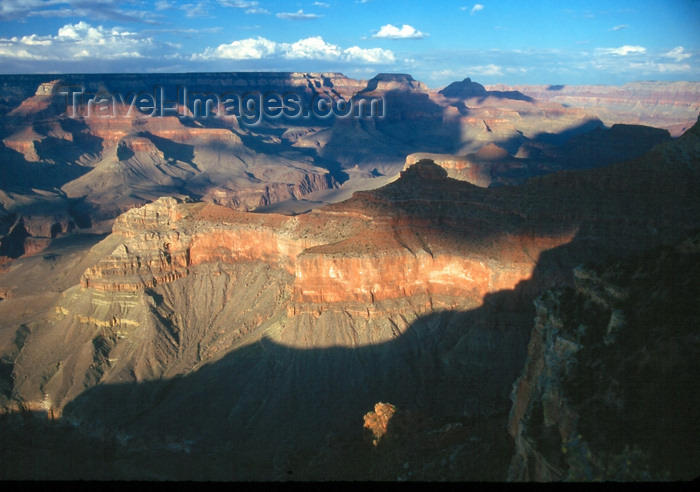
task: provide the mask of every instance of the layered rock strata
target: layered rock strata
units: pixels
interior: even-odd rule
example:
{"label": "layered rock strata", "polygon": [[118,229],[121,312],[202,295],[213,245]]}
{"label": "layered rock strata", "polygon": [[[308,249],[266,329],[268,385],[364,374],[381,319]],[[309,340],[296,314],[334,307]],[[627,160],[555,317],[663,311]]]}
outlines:
{"label": "layered rock strata", "polygon": [[[434,237],[443,226],[428,218],[402,217],[381,208],[392,208],[392,201],[378,202],[367,211],[353,211],[353,202],[338,209],[331,208],[292,218],[267,214],[252,215],[240,213],[210,204],[178,203],[174,198],[163,198],[150,205],[130,211],[116,219],[113,233],[124,238],[119,247],[84,273],[80,285],[101,291],[116,292],[144,289],[182,277],[197,265],[220,262],[263,261],[294,274],[292,313],[306,305],[322,307],[334,303],[366,304],[421,295],[478,301],[490,292],[511,288],[531,275],[536,256],[543,250],[569,241],[572,237],[566,234],[545,238],[530,239],[514,233],[498,239],[499,249],[509,252],[509,262],[496,259],[483,248],[462,249],[451,238],[439,239]],[[448,182],[443,170],[425,160],[405,172],[405,180],[431,180]],[[364,207],[367,200],[375,200],[377,195],[359,193],[354,203]],[[437,219],[461,227],[450,212]],[[331,243],[326,239],[334,228],[338,231]],[[413,185],[419,193],[423,186],[417,182]]]}
{"label": "layered rock strata", "polygon": [[543,102],[555,102],[563,105],[582,108],[598,116],[605,124],[620,123],[650,125],[669,130],[673,136],[679,136],[693,125],[700,110],[700,84],[696,82],[632,82],[621,86],[585,85],[551,85],[547,86],[533,85],[521,85],[509,86],[499,85],[487,86],[492,90],[514,90]]}

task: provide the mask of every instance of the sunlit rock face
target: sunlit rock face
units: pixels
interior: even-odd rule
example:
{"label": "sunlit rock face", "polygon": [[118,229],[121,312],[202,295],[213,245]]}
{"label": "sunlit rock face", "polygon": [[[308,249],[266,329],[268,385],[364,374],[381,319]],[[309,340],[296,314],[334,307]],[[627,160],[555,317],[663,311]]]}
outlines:
{"label": "sunlit rock face", "polygon": [[[669,203],[659,212],[652,229],[644,225],[649,216],[631,215],[621,222],[606,210],[613,210],[627,196],[626,206],[648,208],[658,194],[653,187],[674,188],[689,193],[680,176],[670,172],[658,177],[660,160],[690,159],[697,151],[697,135],[694,129],[676,144],[660,147],[642,160],[590,173],[552,176],[524,187],[489,191],[448,177],[449,171],[427,159],[407,166],[399,180],[378,191],[356,193],[352,199],[299,217],[242,214],[211,205],[180,203],[170,197],[123,215],[115,222],[114,233],[127,238],[122,246],[83,276],[83,285],[109,290],[134,289],[140,279],[144,287],[186,275],[189,267],[216,262],[263,261],[295,275],[291,298],[296,307],[344,302],[367,303],[416,295],[468,298],[477,303],[488,293],[512,288],[530,277],[541,253],[569,243],[584,231],[597,230],[601,237],[611,237],[624,231],[631,237],[642,237],[673,226],[682,213]],[[481,159],[501,159],[505,153],[495,146],[481,152]],[[635,172],[624,181],[610,180],[610,176],[621,175],[634,166]],[[122,285],[119,271],[130,280]],[[564,198],[567,189],[580,191]],[[646,196],[639,196],[638,190],[647,190]],[[552,227],[552,221],[558,221],[563,225]]]}
{"label": "sunlit rock face", "polygon": [[[81,282],[84,286],[107,291],[126,291],[152,287],[187,275],[190,268],[207,263],[261,261],[294,274],[292,297],[297,312],[305,305],[321,306],[336,303],[371,303],[420,295],[469,300],[476,305],[487,293],[513,288],[521,281],[529,279],[540,251],[571,241],[571,233],[538,238],[515,232],[494,238],[492,247],[469,248],[461,244],[462,235],[451,236],[450,227],[460,228],[460,212],[447,210],[431,218],[429,212],[439,197],[425,194],[436,191],[442,181],[447,186],[461,186],[459,182],[449,181],[444,170],[430,161],[422,161],[404,171],[403,178],[414,191],[408,200],[416,206],[425,208],[423,217],[397,215],[392,209],[392,199],[382,202],[381,195],[360,195],[347,204],[306,216],[292,218],[272,215],[245,215],[211,205],[179,203],[174,198],[164,198],[144,207],[132,210],[116,219],[113,233],[125,238],[119,247],[84,274]],[[328,228],[318,228],[325,215],[343,220],[338,241],[327,242]],[[432,183],[432,189],[423,187],[423,183]]]}

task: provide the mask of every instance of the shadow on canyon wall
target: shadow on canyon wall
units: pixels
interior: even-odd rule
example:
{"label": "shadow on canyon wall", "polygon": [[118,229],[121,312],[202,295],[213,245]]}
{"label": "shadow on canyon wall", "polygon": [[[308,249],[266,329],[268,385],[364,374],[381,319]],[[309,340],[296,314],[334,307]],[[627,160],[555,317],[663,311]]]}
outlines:
{"label": "shadow on canyon wall", "polygon": [[[327,470],[304,470],[305,463],[336,442],[361,442],[362,418],[378,401],[388,401],[401,408],[418,410],[440,421],[503,415],[504,428],[510,390],[524,364],[534,311],[530,301],[546,287],[571,283],[571,268],[584,261],[600,261],[608,256],[622,256],[664,242],[676,242],[700,224],[697,161],[693,168],[683,161],[661,168],[669,151],[607,171],[547,176],[521,189],[515,197],[499,190],[481,190],[477,193],[501,193],[493,199],[520,202],[523,216],[542,217],[542,222],[533,221],[533,234],[579,229],[572,242],[541,253],[531,278],[512,289],[484,296],[482,307],[467,311],[444,310],[418,317],[399,337],[381,344],[359,347],[295,348],[266,338],[235,350],[188,375],[166,380],[104,385],[91,388],[66,406],[62,417],[106,443],[107,451],[78,448],[67,454],[60,430],[45,443],[38,433],[23,433],[22,424],[7,420],[8,432],[3,432],[3,478],[87,478],[95,475],[94,465],[108,471],[99,478],[227,479],[274,479],[294,477],[316,478],[334,468],[342,478],[366,478],[365,469],[372,448],[345,457],[341,452]],[[352,315],[341,311],[329,315],[328,323],[321,328],[312,314],[296,316],[293,322],[313,339],[314,329],[352,330]],[[17,459],[12,438],[24,440],[24,452],[40,458]],[[88,447],[98,442],[92,437],[75,437],[77,442]],[[59,469],[56,463],[65,461],[76,467]],[[577,196],[581,190],[594,194],[594,199]],[[56,446],[55,450],[36,448],[43,443]],[[40,466],[45,459],[51,466]]]}
{"label": "shadow on canyon wall", "polygon": [[[360,347],[294,348],[266,338],[238,349],[188,375],[167,380],[101,385],[88,390],[66,406],[61,422],[79,422],[80,430],[30,417],[30,412],[1,421],[3,441],[0,477],[27,479],[65,478],[214,480],[317,479],[372,479],[374,448],[363,438],[362,417],[380,401],[391,402],[402,410],[417,411],[440,423],[500,418],[500,441],[507,440],[505,424],[511,386],[523,366],[533,313],[531,306],[523,306],[521,288],[487,296],[482,307],[469,311],[440,311],[419,317],[400,335],[386,343]],[[453,479],[481,480],[488,476],[503,479],[513,450],[508,446],[487,474],[468,464]],[[317,326],[308,318],[300,317],[301,329],[353,329],[345,312],[331,313],[338,326]],[[310,469],[308,463],[322,461],[322,467]],[[337,456],[324,456],[332,449],[343,451]]]}
{"label": "shadow on canyon wall", "polygon": [[[439,425],[448,422],[472,423],[475,429],[490,419],[502,419],[502,426],[489,426],[490,435],[469,434],[461,443],[488,461],[464,463],[464,468],[449,476],[456,480],[504,479],[513,448],[506,445],[493,450],[493,441],[504,439],[510,391],[524,364],[534,314],[531,299],[546,286],[569,284],[570,268],[588,256],[597,257],[589,242],[579,234],[572,242],[542,253],[530,279],[520,282],[516,287],[485,296],[481,307],[466,311],[444,310],[420,316],[400,335],[388,342],[362,347],[296,348],[265,338],[238,349],[188,375],[166,380],[104,385],[91,388],[66,406],[62,420],[78,426],[81,430],[24,416],[4,416],[2,476],[6,478],[62,478],[216,480],[315,479],[376,479],[377,452],[363,436],[362,418],[379,401],[390,402],[400,409],[420,413]],[[352,329],[352,318],[341,311],[329,314],[330,323],[314,323],[313,316],[297,315],[298,330],[312,337],[314,329]],[[426,479],[444,478],[439,464],[435,475]]]}

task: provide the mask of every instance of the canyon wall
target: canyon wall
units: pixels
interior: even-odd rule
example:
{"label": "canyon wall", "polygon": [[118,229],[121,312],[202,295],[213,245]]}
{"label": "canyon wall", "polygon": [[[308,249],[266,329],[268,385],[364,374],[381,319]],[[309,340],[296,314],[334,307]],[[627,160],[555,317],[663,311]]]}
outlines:
{"label": "canyon wall", "polygon": [[513,388],[509,430],[515,441],[517,450],[510,469],[510,479],[517,481],[596,481],[600,480],[637,481],[696,478],[699,472],[697,435],[685,426],[697,420],[698,389],[692,377],[697,374],[699,342],[697,292],[700,237],[696,235],[672,248],[660,249],[642,256],[595,268],[581,267],[575,270],[575,288],[546,292],[536,303],[537,313],[524,370]]}
{"label": "canyon wall", "polygon": [[[128,211],[116,220],[112,234],[123,237],[118,248],[83,273],[81,286],[105,292],[124,292],[145,289],[180,278],[199,265],[218,262],[227,263],[262,261],[293,274],[292,312],[301,312],[304,305],[325,306],[335,303],[365,304],[420,295],[469,300],[476,304],[488,293],[511,288],[530,277],[538,252],[571,241],[571,235],[530,241],[515,235],[502,237],[501,248],[512,250],[507,261],[495,259],[477,251],[450,251],[446,246],[435,243],[432,248],[420,238],[424,236],[430,241],[431,227],[417,233],[417,237],[402,237],[398,228],[388,234],[383,230],[385,223],[391,229],[391,222],[387,217],[375,216],[369,229],[370,239],[360,230],[369,226],[364,219],[346,218],[346,230],[353,233],[348,239],[325,245],[322,238],[310,236],[304,218],[291,218],[269,214],[248,216],[211,204],[178,203],[175,198],[161,198],[152,204]],[[527,254],[517,252],[522,247],[527,248]]]}

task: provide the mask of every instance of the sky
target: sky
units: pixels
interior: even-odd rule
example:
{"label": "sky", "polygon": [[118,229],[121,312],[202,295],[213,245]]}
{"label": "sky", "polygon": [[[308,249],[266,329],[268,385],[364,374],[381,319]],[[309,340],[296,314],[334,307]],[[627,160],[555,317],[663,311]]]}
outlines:
{"label": "sky", "polygon": [[482,0],[475,2],[440,0],[337,0],[288,2],[258,0],[0,0],[0,73],[116,73],[258,71],[341,72],[352,78],[368,79],[379,73],[408,73],[434,89],[468,77],[483,84],[618,84],[646,80],[675,80],[700,81],[700,0],[583,0]]}

